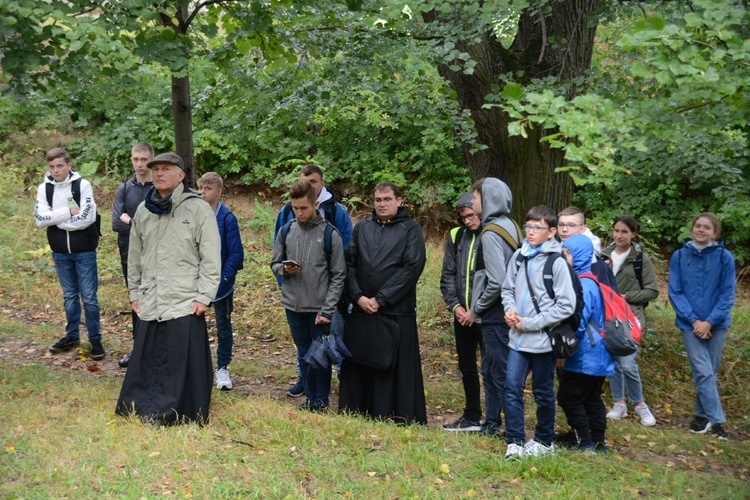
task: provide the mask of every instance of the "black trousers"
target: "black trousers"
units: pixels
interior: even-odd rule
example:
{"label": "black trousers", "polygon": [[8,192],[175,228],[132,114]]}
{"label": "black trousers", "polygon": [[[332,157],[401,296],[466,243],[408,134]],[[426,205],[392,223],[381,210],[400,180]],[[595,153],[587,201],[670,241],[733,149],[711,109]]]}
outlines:
{"label": "black trousers", "polygon": [[569,425],[577,434],[580,446],[586,446],[592,442],[599,443],[604,443],[606,427],[606,408],[602,398],[602,388],[605,378],[587,375],[563,370],[558,370],[559,387],[557,399],[566,416]]}
{"label": "black trousers", "polygon": [[464,418],[475,421],[480,421],[482,417],[480,385],[477,364],[477,347],[484,358],[484,347],[480,325],[476,324],[470,327],[461,325],[454,317],[454,331],[459,369],[461,373],[466,402],[463,414]]}

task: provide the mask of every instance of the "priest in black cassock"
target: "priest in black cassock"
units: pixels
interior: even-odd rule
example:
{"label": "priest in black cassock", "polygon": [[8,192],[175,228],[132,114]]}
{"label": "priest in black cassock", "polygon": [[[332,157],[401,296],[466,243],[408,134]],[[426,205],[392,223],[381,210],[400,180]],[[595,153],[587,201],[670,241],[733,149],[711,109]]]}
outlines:
{"label": "priest in black cassock", "polygon": [[416,317],[416,285],[425,265],[425,244],[421,226],[410,218],[398,186],[384,182],[376,187],[374,193],[375,207],[372,218],[364,220],[356,225],[346,254],[347,268],[346,290],[356,312],[383,316],[396,322],[400,330],[394,366],[386,369],[374,368],[348,360],[343,362],[341,372],[339,405],[342,412],[359,413],[404,424],[426,424],[427,420]]}

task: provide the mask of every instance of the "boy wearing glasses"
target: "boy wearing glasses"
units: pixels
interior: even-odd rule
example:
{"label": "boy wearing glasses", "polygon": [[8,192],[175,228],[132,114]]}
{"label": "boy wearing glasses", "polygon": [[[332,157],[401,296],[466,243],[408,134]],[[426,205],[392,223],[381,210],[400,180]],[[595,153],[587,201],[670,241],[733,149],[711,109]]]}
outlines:
{"label": "boy wearing glasses", "polygon": [[520,230],[514,221],[509,217],[512,207],[512,195],[509,187],[497,178],[484,178],[475,182],[472,187],[474,212],[481,216],[483,229],[480,235],[480,243],[475,262],[470,312],[474,321],[480,324],[484,346],[481,370],[484,384],[486,420],[479,432],[488,435],[499,435],[501,422],[500,414],[503,408],[507,361],[508,357],[509,327],[506,322],[501,295],[502,285],[505,279],[507,266],[514,252],[520,245]]}
{"label": "boy wearing glasses", "polygon": [[443,425],[443,429],[447,431],[475,432],[480,430],[482,415],[479,379],[476,354],[478,346],[484,360],[484,346],[480,327],[474,320],[469,311],[475,259],[482,227],[480,219],[473,210],[473,193],[465,193],[460,196],[456,207],[459,225],[452,229],[446,241],[440,285],[442,294],[447,307],[454,317],[453,323],[459,369],[461,373],[465,399],[465,407],[462,415],[454,422]]}
{"label": "boy wearing glasses", "polygon": [[601,240],[585,225],[585,216],[582,210],[574,206],[570,206],[561,211],[558,215],[558,233],[563,244],[570,236],[583,235],[587,237],[591,240],[594,250],[591,265],[591,271],[597,278],[600,282],[605,284],[614,290],[618,291],[616,280],[614,275],[611,269],[604,260],[599,257],[601,250]]}
{"label": "boy wearing glasses", "polygon": [[[528,212],[524,226],[526,238],[512,259],[515,263],[519,252],[522,258],[518,265],[509,266],[502,288],[502,301],[505,308],[505,319],[510,328],[510,347],[507,363],[507,377],[505,391],[506,430],[508,446],[505,459],[509,460],[540,456],[554,453],[555,394],[553,385],[556,362],[546,330],[575,313],[576,297],[567,262],[560,255],[563,246],[554,238],[557,231],[557,218],[553,210],[546,206],[536,206]],[[524,391],[528,372],[532,372],[532,388],[537,408],[537,421],[533,440],[526,442],[524,427]],[[545,261],[550,258],[555,259],[552,269],[552,281],[555,299],[547,295],[543,272]]]}

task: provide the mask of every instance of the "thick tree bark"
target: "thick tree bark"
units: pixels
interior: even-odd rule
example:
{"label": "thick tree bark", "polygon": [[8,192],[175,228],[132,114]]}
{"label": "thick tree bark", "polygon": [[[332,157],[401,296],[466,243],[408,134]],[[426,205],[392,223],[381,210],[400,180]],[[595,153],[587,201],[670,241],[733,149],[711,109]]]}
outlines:
{"label": "thick tree bark", "polygon": [[[473,75],[451,70],[448,63],[438,63],[438,70],[457,94],[460,106],[470,111],[477,134],[477,142],[488,148],[472,153],[472,144],[463,144],[464,158],[474,180],[488,176],[500,178],[510,186],[514,197],[513,215],[521,220],[529,208],[536,205],[549,205],[558,210],[570,204],[572,196],[572,181],[568,173],[556,173],[555,169],[565,165],[564,156],[561,150],[551,148],[539,139],[555,131],[536,128],[528,131],[528,137],[508,136],[509,116],[496,107],[484,109],[485,96],[491,93],[493,84],[502,84],[501,77],[507,73],[523,71],[523,76],[517,76],[516,81],[523,84],[539,78],[553,77],[559,81],[583,76],[590,66],[596,28],[596,7],[599,0],[563,0],[548,2],[551,11],[542,22],[536,2],[520,16],[515,40],[508,49],[502,47],[489,26],[480,43],[458,41],[455,46],[459,51],[468,53],[477,62]],[[455,18],[442,19],[435,10],[424,15],[426,22],[454,23],[462,21]],[[571,98],[585,90],[572,84],[566,96]],[[549,44],[549,40],[558,41],[555,45]],[[565,38],[567,45],[558,43]]]}
{"label": "thick tree bark", "polygon": [[185,178],[183,182],[187,187],[195,188],[196,184],[195,161],[194,163],[193,144],[192,111],[190,93],[190,83],[189,76],[181,77],[172,76],[171,80],[172,100],[172,112],[174,123],[175,147],[175,153],[179,155],[184,161]]}

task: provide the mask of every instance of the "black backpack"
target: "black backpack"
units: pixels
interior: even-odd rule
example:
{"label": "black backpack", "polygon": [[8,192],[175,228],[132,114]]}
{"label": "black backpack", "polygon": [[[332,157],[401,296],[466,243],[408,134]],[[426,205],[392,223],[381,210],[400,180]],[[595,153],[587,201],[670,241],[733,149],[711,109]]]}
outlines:
{"label": "black backpack", "polygon": [[[80,187],[82,178],[80,177],[71,182],[71,188],[72,196],[77,205],[80,207],[80,202],[81,196]],[[50,183],[46,183],[46,196],[49,206],[52,207],[54,191],[54,185]],[[101,229],[101,216],[97,210],[95,223],[93,226],[96,230],[97,235],[96,239],[102,236]],[[91,226],[86,230],[90,230]]]}
{"label": "black backpack", "polygon": [[[547,333],[549,336],[555,357],[559,359],[569,358],[578,351],[578,341],[575,335],[580,326],[584,306],[583,291],[580,280],[572,266],[567,263],[561,253],[553,253],[548,256],[543,268],[543,280],[546,292],[549,297],[556,300],[553,284],[553,269],[554,263],[558,258],[562,258],[569,272],[575,293],[576,301],[574,312],[567,318],[563,320],[558,324],[548,329]],[[528,277],[527,259],[519,252],[516,258],[516,265],[519,272],[523,262],[529,290],[536,311],[540,313],[539,307]]]}

